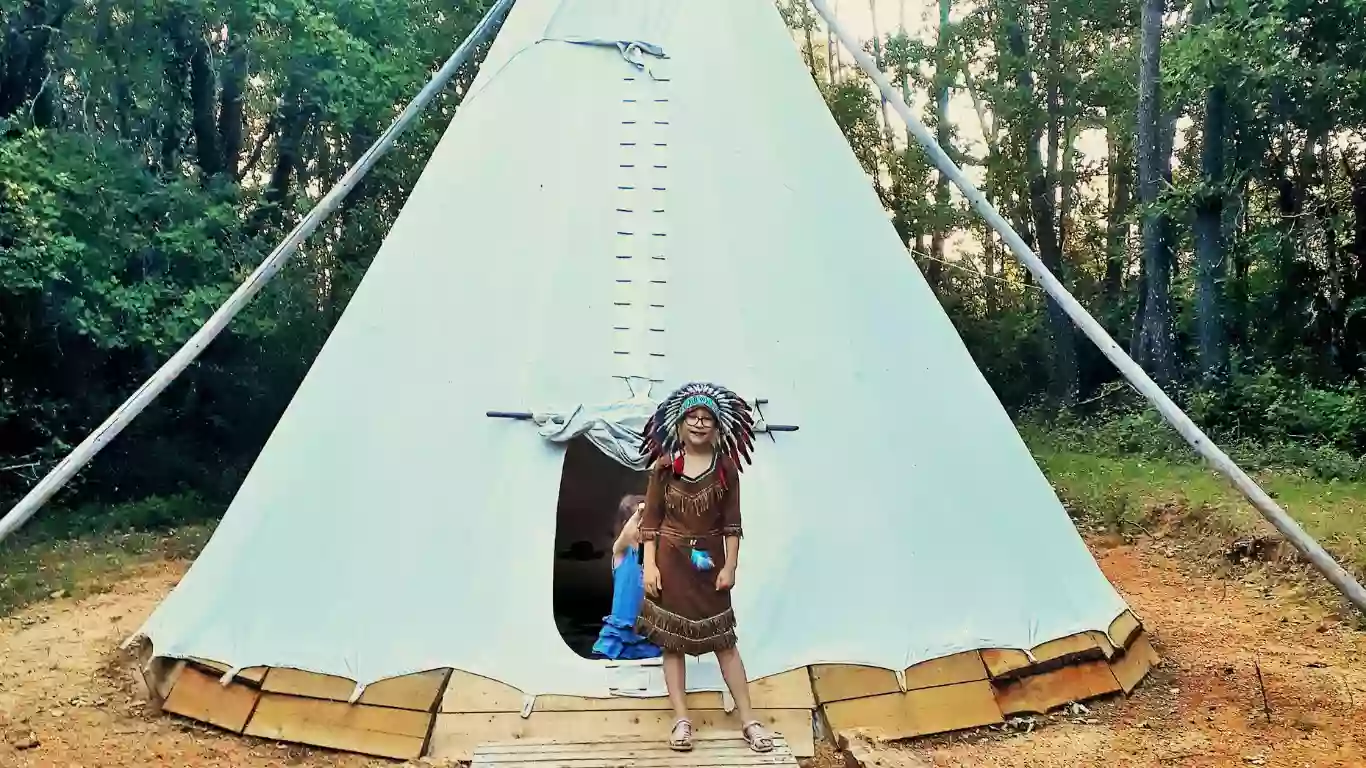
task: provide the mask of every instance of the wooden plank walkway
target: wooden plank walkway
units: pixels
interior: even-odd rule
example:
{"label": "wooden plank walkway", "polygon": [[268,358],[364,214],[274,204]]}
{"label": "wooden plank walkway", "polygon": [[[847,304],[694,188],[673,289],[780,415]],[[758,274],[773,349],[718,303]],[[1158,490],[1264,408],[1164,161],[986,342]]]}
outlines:
{"label": "wooden plank walkway", "polygon": [[750,749],[737,731],[694,734],[694,749],[690,752],[673,752],[662,739],[643,739],[631,737],[606,738],[590,742],[579,742],[563,739],[532,739],[482,744],[476,748],[470,768],[746,768],[753,766],[795,768],[798,764],[785,738],[777,734],[773,735],[774,747],[771,752],[761,754]]}

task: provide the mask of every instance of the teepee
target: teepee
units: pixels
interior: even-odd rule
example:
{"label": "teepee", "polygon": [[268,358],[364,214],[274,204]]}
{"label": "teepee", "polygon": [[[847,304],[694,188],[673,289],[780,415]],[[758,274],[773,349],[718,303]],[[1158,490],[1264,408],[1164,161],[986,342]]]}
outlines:
{"label": "teepee", "polygon": [[[763,420],[754,463],[743,475],[744,540],[734,603],[756,705],[800,757],[820,734],[866,728],[893,738],[962,729],[1133,687],[1155,659],[1139,623],[1101,571],[903,246],[769,0],[519,0],[502,27],[476,79],[356,293],[200,557],[140,630],[147,684],[166,710],[247,734],[388,756],[467,758],[478,744],[497,740],[639,734],[663,739],[670,721],[658,666],[588,660],[565,645],[554,620],[558,515],[569,445],[584,445],[631,475],[633,433],[655,402],[684,380],[717,380],[758,404]],[[700,729],[726,726],[723,684],[707,658],[689,671]]]}

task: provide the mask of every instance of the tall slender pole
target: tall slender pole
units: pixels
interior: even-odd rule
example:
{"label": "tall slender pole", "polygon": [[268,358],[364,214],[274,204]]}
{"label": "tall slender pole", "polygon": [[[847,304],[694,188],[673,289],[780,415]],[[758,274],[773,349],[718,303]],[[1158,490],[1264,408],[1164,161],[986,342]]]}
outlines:
{"label": "tall slender pole", "polygon": [[75,448],[0,520],[0,542],[17,530],[184,371],[278,272],[319,224],[336,210],[347,196],[454,76],[468,61],[476,48],[490,37],[516,0],[497,0],[471,33],[382,135],[225,302],[181,348],[95,430]]}
{"label": "tall slender pole", "polygon": [[1015,256],[1080,329],[1195,450],[1230,481],[1273,526],[1362,613],[1366,615],[1366,590],[1311,537],[1183,412],[1064,287],[1003,217],[952,161],[867,54],[837,21],[825,0],[810,0],[829,28],[902,118],[937,168],[957,186],[978,213],[986,219],[1008,245]]}

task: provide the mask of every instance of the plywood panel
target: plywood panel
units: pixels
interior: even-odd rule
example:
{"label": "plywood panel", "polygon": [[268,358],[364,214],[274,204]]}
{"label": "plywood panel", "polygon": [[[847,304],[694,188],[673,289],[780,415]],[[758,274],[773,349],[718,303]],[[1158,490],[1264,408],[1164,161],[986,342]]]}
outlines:
{"label": "plywood panel", "polygon": [[[428,754],[435,759],[468,761],[472,759],[476,747],[484,743],[535,740],[548,740],[560,742],[584,742],[629,738],[666,743],[673,723],[673,712],[656,710],[634,711],[581,711],[535,712],[528,719],[514,713],[440,713],[437,717]],[[782,733],[797,758],[814,756],[814,742],[810,710],[756,710],[756,715],[771,732]],[[740,725],[734,716],[714,710],[692,712],[696,740],[711,737],[717,732],[734,733]]]}
{"label": "plywood panel", "polygon": [[1098,632],[1087,632],[1061,638],[1041,644],[1032,650],[1036,665],[1041,665],[1051,661],[1067,658],[1074,658],[1079,661],[1108,658],[1114,654],[1114,648],[1103,634]]}
{"label": "plywood panel", "polygon": [[450,669],[437,669],[378,681],[366,688],[359,699],[359,703],[377,706],[384,706],[430,712],[434,710],[438,699],[450,673]]}
{"label": "plywood panel", "polygon": [[[241,681],[256,686],[261,684],[269,668],[262,666],[243,669],[234,676],[234,681]],[[207,670],[216,672],[220,677],[228,672],[230,667],[223,663],[191,656],[191,662]]]}
{"label": "plywood panel", "polygon": [[749,685],[749,692],[752,706],[757,709],[813,709],[816,705],[809,668],[801,667],[786,672],[752,681]]}
{"label": "plywood panel", "polygon": [[235,682],[225,686],[219,683],[218,678],[204,672],[192,665],[185,665],[180,671],[174,685],[162,706],[163,710],[238,733],[242,731],[257,704],[259,691],[254,688]]}
{"label": "plywood panel", "polygon": [[[449,674],[448,669],[438,669],[421,673],[380,680],[366,687],[357,703],[427,712],[432,711]],[[262,689],[267,692],[303,697],[347,702],[354,690],[355,682],[349,679],[286,668],[271,668],[262,683]]]}
{"label": "plywood panel", "polygon": [[885,669],[854,665],[813,665],[811,669],[814,690],[817,701],[823,704],[846,700],[892,693],[900,693],[901,689],[893,672]]}
{"label": "plywood panel", "polygon": [[973,728],[1002,722],[1003,718],[990,681],[982,680],[831,703],[823,707],[833,733],[845,737],[860,733],[879,739],[899,739]]}
{"label": "plywood panel", "polygon": [[1131,693],[1139,683],[1160,660],[1146,633],[1140,632],[1125,653],[1110,662],[1111,670],[1125,693]]}
{"label": "plywood panel", "polygon": [[[445,690],[440,711],[452,713],[476,713],[521,712],[526,697],[514,687],[486,678],[455,669]],[[751,705],[757,709],[811,709],[816,707],[808,671],[805,667],[750,682]],[[534,712],[575,711],[671,710],[667,697],[639,697],[619,696],[596,698],[550,695],[536,697]],[[689,708],[695,710],[722,710],[723,700],[721,692],[695,692],[688,695]]]}
{"label": "plywood panel", "polygon": [[1029,667],[1031,663],[1028,656],[1022,651],[1015,649],[985,649],[981,651],[981,656],[991,677],[996,678],[1007,676],[1018,671]]}
{"label": "plywood panel", "polygon": [[1043,643],[1030,650],[1035,660],[1030,661],[1029,654],[1017,649],[986,649],[980,653],[992,679],[1007,679],[1034,674],[1056,667],[1063,663],[1073,663],[1112,658],[1117,651],[1103,633],[1093,631],[1075,634]]}
{"label": "plywood panel", "polygon": [[408,710],[298,697],[264,692],[245,730],[245,734],[257,737],[312,745],[376,756],[400,759],[415,759],[420,757],[434,714]]}
{"label": "plywood panel", "polygon": [[[823,703],[902,692],[894,674],[890,670],[853,665],[817,665],[810,668],[816,699]],[[905,670],[906,689],[911,690],[987,679],[988,672],[979,652],[969,651],[920,663]]]}
{"label": "plywood panel", "polygon": [[912,690],[988,679],[987,670],[979,652],[971,651],[931,660],[912,666],[905,671],[906,689]]}
{"label": "plywood panel", "polygon": [[155,658],[148,666],[147,676],[144,678],[156,700],[164,702],[174,687],[180,675],[188,664],[186,661],[163,658]]}
{"label": "plywood panel", "polygon": [[1081,701],[1120,691],[1120,686],[1108,663],[1102,660],[1064,667],[1045,673],[1023,677],[1006,683],[998,683],[996,696],[1003,714],[1007,716],[1026,713],[1043,714],[1054,708],[1073,701]]}
{"label": "plywood panel", "polygon": [[355,687],[355,682],[345,678],[288,668],[275,667],[271,669],[262,682],[262,691],[301,697],[347,702]]}
{"label": "plywood panel", "polygon": [[1120,647],[1126,648],[1132,644],[1142,627],[1141,624],[1131,611],[1125,611],[1110,624],[1109,635]]}
{"label": "plywood panel", "polygon": [[440,712],[463,713],[484,713],[521,712],[525,696],[512,686],[487,678],[457,669],[452,672],[445,689],[439,709]]}
{"label": "plywood panel", "polygon": [[724,766],[736,768],[751,766],[785,766],[795,768],[798,764],[785,739],[775,737],[773,750],[763,754],[752,751],[737,733],[715,734],[721,738],[694,738],[694,750],[689,753],[674,753],[662,740],[615,739],[589,743],[569,743],[550,741],[515,742],[484,744],[476,748],[471,768],[643,768],[694,768],[698,766]]}

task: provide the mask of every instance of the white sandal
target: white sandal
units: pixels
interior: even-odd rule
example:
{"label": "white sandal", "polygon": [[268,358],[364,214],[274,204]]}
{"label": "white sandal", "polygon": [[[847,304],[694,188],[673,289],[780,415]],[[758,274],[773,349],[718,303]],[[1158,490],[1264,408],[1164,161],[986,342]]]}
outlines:
{"label": "white sandal", "polygon": [[772,751],[774,746],[772,738],[764,732],[762,725],[759,721],[750,721],[742,726],[742,735],[752,750],[758,753],[767,753]]}
{"label": "white sandal", "polygon": [[682,752],[688,752],[692,750],[694,745],[692,741],[693,729],[691,722],[687,718],[682,718],[675,721],[669,742],[669,746],[673,751]]}

